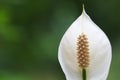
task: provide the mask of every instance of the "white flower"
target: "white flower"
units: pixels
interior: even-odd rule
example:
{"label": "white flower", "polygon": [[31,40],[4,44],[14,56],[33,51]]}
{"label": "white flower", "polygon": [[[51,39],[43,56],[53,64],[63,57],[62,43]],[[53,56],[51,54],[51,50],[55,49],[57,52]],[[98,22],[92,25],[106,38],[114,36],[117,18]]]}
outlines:
{"label": "white flower", "polygon": [[[111,45],[107,37],[103,31],[94,23],[86,13],[84,9],[80,17],[74,22],[73,23],[68,29],[65,33],[61,41],[59,46],[58,57],[59,61],[63,71],[65,74],[67,80],[106,80],[108,75],[111,61],[112,55]],[[86,78],[87,79],[83,79],[84,75]],[[84,71],[85,69],[86,73]]]}

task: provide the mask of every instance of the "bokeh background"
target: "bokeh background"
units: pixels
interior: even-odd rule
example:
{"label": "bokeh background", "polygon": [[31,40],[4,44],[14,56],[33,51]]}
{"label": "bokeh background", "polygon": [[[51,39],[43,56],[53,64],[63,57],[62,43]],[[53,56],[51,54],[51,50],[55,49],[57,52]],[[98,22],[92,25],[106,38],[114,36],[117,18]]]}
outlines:
{"label": "bokeh background", "polygon": [[[62,71],[57,58],[58,52],[57,54],[58,50],[59,43],[64,33],[67,29],[77,17],[81,14],[82,10],[82,1],[80,0],[0,0],[0,80],[65,80],[65,77]],[[84,2],[86,11],[95,23],[100,26],[100,27],[108,36],[111,42],[113,49],[113,57],[110,72],[108,79],[109,80],[119,80],[120,78],[120,24],[120,0],[85,0]]]}

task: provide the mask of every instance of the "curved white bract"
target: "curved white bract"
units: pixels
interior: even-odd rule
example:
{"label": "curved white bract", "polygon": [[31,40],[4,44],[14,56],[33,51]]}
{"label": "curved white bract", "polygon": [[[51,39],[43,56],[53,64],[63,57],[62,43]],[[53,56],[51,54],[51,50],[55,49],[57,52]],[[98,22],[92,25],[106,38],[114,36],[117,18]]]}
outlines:
{"label": "curved white bract", "polygon": [[77,40],[80,34],[81,35],[83,33],[87,36],[89,44],[89,54],[90,58],[89,61],[89,65],[86,69],[87,75],[87,80],[106,80],[108,75],[111,61],[112,55],[111,45],[107,37],[103,31],[94,23],[86,13],[84,9],[80,17],[78,17],[78,19],[73,22],[73,23],[68,29],[65,33],[61,41],[59,46],[58,57],[59,61],[67,80],[82,80],[82,68],[77,65],[79,65],[77,61]]}

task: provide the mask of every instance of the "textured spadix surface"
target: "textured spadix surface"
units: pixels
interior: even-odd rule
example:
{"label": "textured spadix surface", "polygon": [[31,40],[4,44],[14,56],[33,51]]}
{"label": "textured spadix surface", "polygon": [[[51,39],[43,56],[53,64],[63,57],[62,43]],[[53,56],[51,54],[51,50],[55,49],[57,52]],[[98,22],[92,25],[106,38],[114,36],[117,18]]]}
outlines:
{"label": "textured spadix surface", "polygon": [[77,52],[78,44],[77,46],[78,39],[80,35],[85,34],[87,38],[88,43],[87,43],[89,46],[89,65],[87,65],[86,69],[85,67],[87,75],[87,80],[106,80],[108,75],[111,61],[112,54],[111,53],[111,46],[109,41],[107,37],[103,31],[94,23],[86,13],[84,9],[81,15],[82,16],[79,16],[77,20],[75,20],[71,26],[68,29],[65,33],[61,41],[59,46],[58,57],[59,61],[63,71],[65,74],[67,80],[82,80],[82,67],[78,66],[80,65],[78,62],[78,50]]}

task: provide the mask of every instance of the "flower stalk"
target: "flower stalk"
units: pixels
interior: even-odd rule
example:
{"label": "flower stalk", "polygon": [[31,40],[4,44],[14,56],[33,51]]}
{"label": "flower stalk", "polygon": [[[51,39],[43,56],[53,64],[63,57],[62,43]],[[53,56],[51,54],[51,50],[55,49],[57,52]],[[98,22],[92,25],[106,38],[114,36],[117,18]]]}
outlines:
{"label": "flower stalk", "polygon": [[88,80],[86,78],[87,74],[86,73],[86,69],[82,69],[82,76],[83,80]]}

